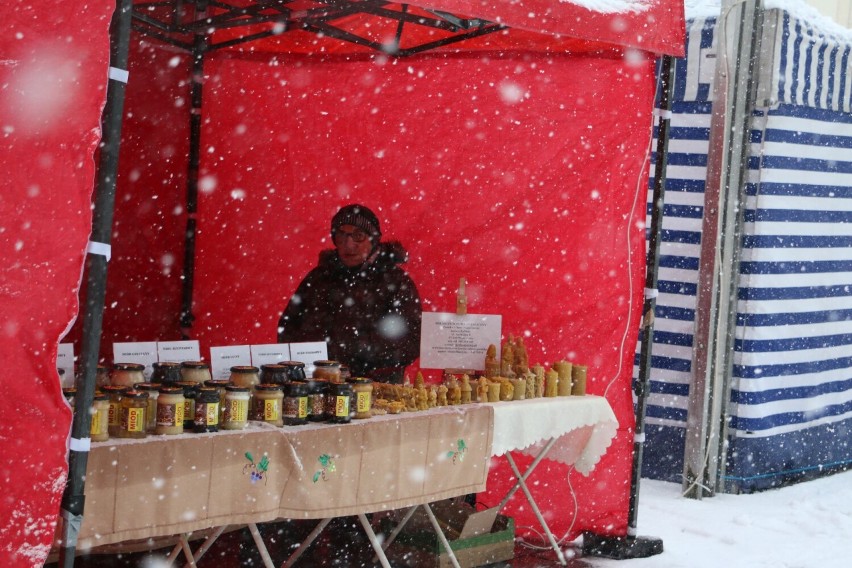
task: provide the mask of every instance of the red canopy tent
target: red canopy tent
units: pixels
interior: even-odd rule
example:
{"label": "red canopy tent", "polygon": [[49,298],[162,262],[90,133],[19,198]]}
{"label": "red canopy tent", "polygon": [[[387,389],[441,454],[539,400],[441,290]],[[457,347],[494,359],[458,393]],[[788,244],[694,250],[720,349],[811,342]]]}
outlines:
{"label": "red canopy tent", "polygon": [[[209,346],[273,342],[279,311],[328,240],[327,220],[342,203],[361,200],[377,209],[386,235],[403,241],[412,254],[408,267],[429,311],[450,311],[458,276],[467,277],[470,312],[503,314],[505,334],[527,335],[531,361],[577,360],[591,365],[589,392],[607,396],[622,424],[613,446],[588,479],[553,464],[536,472],[541,499],[569,474],[574,495],[553,494],[551,527],[572,537],[584,530],[617,535],[625,532],[633,433],[630,379],[642,295],[646,170],[654,92],[654,53],[682,53],[683,10],[681,1],[635,0],[631,12],[605,14],[565,2],[428,2],[429,8],[369,2],[326,3],[209,4],[205,21],[167,13],[170,4],[136,5],[131,53],[101,356],[108,358],[112,341],[179,339],[185,333]],[[0,426],[7,485],[4,511],[12,523],[0,530],[3,565],[40,564],[48,553],[65,480],[69,420],[54,368],[58,341],[74,341],[78,353],[84,350],[77,329],[62,339],[76,312],[81,272],[91,226],[89,211],[99,113],[105,91],[108,1],[72,10],[60,2],[19,3],[0,51],[11,56],[0,64],[7,186],[0,199],[5,341],[0,348],[11,372],[1,386],[7,419]],[[496,464],[488,483],[496,489],[509,481],[506,469]],[[35,95],[60,92],[44,101]]]}

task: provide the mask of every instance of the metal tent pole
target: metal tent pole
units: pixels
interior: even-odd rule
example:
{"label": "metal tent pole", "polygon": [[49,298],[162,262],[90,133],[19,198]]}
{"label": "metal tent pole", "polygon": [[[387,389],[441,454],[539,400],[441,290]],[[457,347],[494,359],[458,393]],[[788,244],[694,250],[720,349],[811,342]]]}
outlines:
{"label": "metal tent pole", "polygon": [[188,340],[195,317],[192,312],[195,266],[195,249],[197,230],[198,185],[199,177],[202,116],[204,58],[207,48],[207,39],[198,33],[195,37],[192,54],[190,134],[187,179],[187,224],[186,228],[183,273],[183,284],[180,323],[183,338]]}
{"label": "metal tent pole", "polygon": [[61,504],[61,544],[59,552],[59,566],[71,568],[74,564],[78,533],[82,522],[85,498],[84,489],[90,438],[90,408],[93,401],[101,335],[112,225],[126,82],[132,8],[132,0],[117,0],[110,27],[110,63],[106,102],[102,117],[102,137],[97,173],[91,238],[88,247],[86,300],[82,331],[82,342],[80,359],[81,373],[76,380],[76,399],[71,431],[68,478]]}
{"label": "metal tent pole", "polygon": [[583,552],[587,555],[621,559],[642,558],[663,553],[663,542],[656,537],[637,537],[638,500],[643,456],[647,399],[649,393],[655,310],[656,304],[660,246],[662,238],[662,230],[668,150],[675,67],[675,59],[671,56],[662,56],[660,64],[660,96],[658,108],[658,130],[650,234],[646,262],[646,273],[639,369],[634,388],[637,400],[635,414],[636,418],[627,532],[625,537],[600,536],[593,533],[584,533]]}
{"label": "metal tent pole", "polygon": [[[683,490],[685,496],[699,499],[721,490],[727,461],[728,417],[730,410],[741,248],[752,124],[757,89],[763,22],[763,10],[761,0],[725,0],[719,23],[713,106],[705,190],[692,365],[692,380],[689,397],[684,451]],[[734,34],[728,39],[727,26],[729,13],[736,13]],[[728,47],[734,50],[729,58]]]}

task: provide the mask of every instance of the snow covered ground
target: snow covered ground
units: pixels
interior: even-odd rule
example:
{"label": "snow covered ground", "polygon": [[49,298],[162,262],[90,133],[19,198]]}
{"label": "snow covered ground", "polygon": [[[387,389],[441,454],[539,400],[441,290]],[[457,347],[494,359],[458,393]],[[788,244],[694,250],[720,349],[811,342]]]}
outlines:
{"label": "snow covered ground", "polygon": [[770,491],[746,495],[719,495],[699,501],[680,497],[680,485],[652,480],[641,480],[638,525],[638,534],[662,538],[664,547],[663,554],[648,558],[623,561],[583,558],[584,562],[595,568],[845,568],[852,566],[852,470],[824,478]]}

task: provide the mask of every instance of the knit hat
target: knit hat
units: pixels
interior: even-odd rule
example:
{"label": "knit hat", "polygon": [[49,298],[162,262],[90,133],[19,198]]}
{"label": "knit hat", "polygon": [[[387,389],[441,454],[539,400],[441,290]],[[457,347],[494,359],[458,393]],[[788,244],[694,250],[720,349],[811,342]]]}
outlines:
{"label": "knit hat", "polygon": [[359,228],[368,234],[373,242],[376,243],[381,239],[381,233],[379,221],[375,214],[368,208],[362,205],[356,204],[351,204],[341,208],[333,217],[331,223],[331,235],[333,236],[337,229],[344,225],[351,225]]}

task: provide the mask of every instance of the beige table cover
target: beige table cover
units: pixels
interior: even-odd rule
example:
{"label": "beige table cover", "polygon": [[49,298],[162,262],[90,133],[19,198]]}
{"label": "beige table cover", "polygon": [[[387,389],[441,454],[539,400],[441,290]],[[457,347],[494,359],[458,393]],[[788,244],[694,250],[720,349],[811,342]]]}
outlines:
{"label": "beige table cover", "polygon": [[489,405],[468,405],[393,416],[383,416],[343,425],[318,424],[279,428],[251,422],[247,430],[173,436],[150,436],[143,440],[114,440],[93,444],[87,468],[85,513],[79,536],[78,550],[122,541],[178,534],[217,526],[262,522],[280,518],[325,518],[399,508],[484,490],[492,443],[493,407]]}

